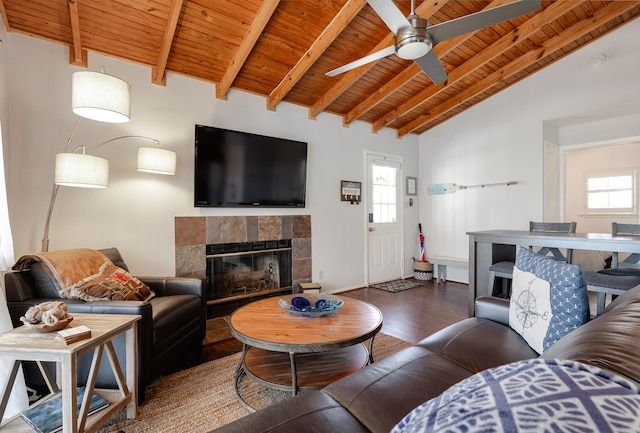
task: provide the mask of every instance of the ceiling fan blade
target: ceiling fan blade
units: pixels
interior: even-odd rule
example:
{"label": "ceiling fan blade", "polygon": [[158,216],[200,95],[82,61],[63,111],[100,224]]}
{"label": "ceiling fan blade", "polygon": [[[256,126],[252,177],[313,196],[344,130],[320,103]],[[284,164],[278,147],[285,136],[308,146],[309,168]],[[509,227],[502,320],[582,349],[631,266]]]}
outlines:
{"label": "ceiling fan blade", "polygon": [[328,72],[325,75],[332,77],[366,64],[382,58],[395,53],[395,46],[391,46],[386,48],[368,55],[345,65]]}
{"label": "ceiling fan blade", "polygon": [[433,50],[431,50],[426,54],[419,58],[414,60],[414,61],[436,85],[444,82],[447,78],[447,74]]}
{"label": "ceiling fan blade", "polygon": [[427,30],[432,39],[434,44],[466,33],[473,32],[492,25],[535,11],[540,9],[541,4],[541,0],[519,0],[508,4],[468,15],[439,24],[428,27]]}
{"label": "ceiling fan blade", "polygon": [[410,23],[402,13],[395,5],[392,0],[367,0],[370,6],[374,9],[377,14],[385,23],[390,30],[396,35],[400,28],[407,27],[411,27]]}

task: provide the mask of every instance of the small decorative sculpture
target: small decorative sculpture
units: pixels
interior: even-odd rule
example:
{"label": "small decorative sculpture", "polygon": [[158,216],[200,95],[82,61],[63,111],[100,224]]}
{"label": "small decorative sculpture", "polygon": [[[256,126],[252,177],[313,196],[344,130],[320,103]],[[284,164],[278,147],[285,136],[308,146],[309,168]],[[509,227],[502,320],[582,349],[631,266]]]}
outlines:
{"label": "small decorative sculpture", "polygon": [[30,307],[23,316],[19,319],[26,325],[42,331],[51,331],[64,328],[73,318],[67,313],[67,306],[64,302],[58,301],[49,301]]}

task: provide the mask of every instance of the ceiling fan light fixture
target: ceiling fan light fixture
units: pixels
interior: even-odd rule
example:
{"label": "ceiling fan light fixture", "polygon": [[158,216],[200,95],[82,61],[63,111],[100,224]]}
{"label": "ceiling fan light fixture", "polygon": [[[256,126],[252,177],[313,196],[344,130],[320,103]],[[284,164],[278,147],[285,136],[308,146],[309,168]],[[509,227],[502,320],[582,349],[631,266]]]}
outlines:
{"label": "ceiling fan light fixture", "polygon": [[395,40],[395,44],[396,54],[401,58],[407,60],[415,60],[427,54],[433,48],[433,43],[427,32],[427,20],[412,14],[408,18],[409,22],[411,23],[412,27],[401,28],[396,35]]}
{"label": "ceiling fan light fixture", "polygon": [[414,60],[419,58],[425,55],[432,49],[432,45],[430,40],[421,40],[416,36],[413,40],[409,40],[405,39],[400,44],[396,45],[396,52],[399,57],[406,60]]}

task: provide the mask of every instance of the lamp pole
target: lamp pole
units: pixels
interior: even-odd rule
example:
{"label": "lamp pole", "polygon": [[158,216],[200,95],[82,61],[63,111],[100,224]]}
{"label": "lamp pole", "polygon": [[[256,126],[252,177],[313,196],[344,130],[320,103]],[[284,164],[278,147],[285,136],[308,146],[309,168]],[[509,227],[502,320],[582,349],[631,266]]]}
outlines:
{"label": "lamp pole", "polygon": [[49,240],[48,236],[51,218],[56,198],[59,189],[59,185],[54,183],[53,187],[49,206],[46,219],[43,239],[42,240],[42,252],[48,252]]}
{"label": "lamp pole", "polygon": [[[42,241],[42,252],[48,252],[49,240],[48,236],[51,218],[57,194],[59,187],[54,181],[52,192],[46,218],[45,225],[44,233]],[[79,124],[81,117],[78,117],[74,127],[65,147],[64,151],[67,152],[73,139]]]}

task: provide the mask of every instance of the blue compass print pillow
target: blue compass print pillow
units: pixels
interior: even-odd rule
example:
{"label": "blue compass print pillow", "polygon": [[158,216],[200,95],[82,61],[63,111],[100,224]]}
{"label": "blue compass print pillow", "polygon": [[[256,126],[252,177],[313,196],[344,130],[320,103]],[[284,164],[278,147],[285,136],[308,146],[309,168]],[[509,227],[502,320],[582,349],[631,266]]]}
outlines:
{"label": "blue compass print pillow", "polygon": [[510,326],[519,333],[535,351],[541,354],[558,340],[589,320],[589,304],[587,288],[580,267],[551,259],[520,246],[517,251],[513,276],[512,291],[509,316]]}

